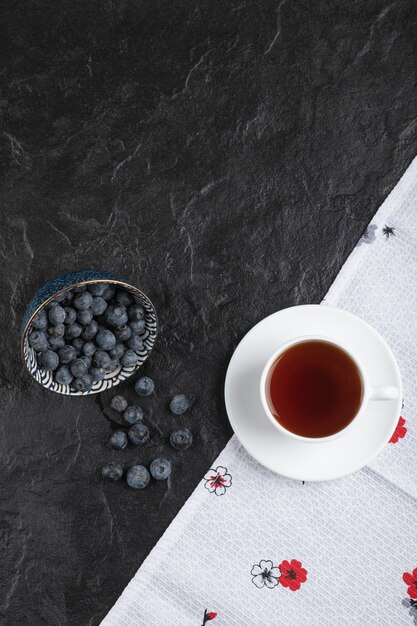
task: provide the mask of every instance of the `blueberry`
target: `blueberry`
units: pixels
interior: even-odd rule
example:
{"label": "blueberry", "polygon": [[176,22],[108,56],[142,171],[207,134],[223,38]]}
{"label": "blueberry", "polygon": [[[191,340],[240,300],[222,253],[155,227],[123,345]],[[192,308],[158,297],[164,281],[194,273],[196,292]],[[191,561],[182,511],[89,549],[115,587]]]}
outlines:
{"label": "blueberry", "polygon": [[59,294],[58,294],[54,297],[54,301],[58,303],[62,303],[65,299],[66,297],[66,293],[64,292]]}
{"label": "blueberry", "polygon": [[154,382],[150,377],[144,376],[138,379],[135,384],[135,391],[139,396],[143,397],[150,396],[154,391],[154,386],[155,388]]}
{"label": "blueberry", "polygon": [[128,325],[133,333],[140,334],[145,330],[145,320],[143,319],[141,320],[134,320],[129,322]]}
{"label": "blueberry", "polygon": [[87,285],[83,284],[85,285],[79,285],[73,288],[73,292],[76,294],[78,294],[86,291],[87,289]]}
{"label": "blueberry", "polygon": [[90,356],[84,355],[83,355],[79,357],[87,366],[88,370],[90,368],[92,364],[92,360]]}
{"label": "blueberry", "polygon": [[50,336],[59,337],[63,337],[64,335],[65,329],[65,325],[63,324],[59,324],[55,326],[50,326],[48,329],[48,333]]}
{"label": "blueberry", "polygon": [[44,330],[47,328],[48,322],[48,318],[45,310],[41,310],[34,318],[32,322],[32,327],[37,330]]}
{"label": "blueberry", "polygon": [[103,297],[97,296],[98,297],[94,297],[91,306],[91,310],[95,316],[102,315],[105,311],[106,310],[108,305],[106,301]]}
{"label": "blueberry", "polygon": [[76,349],[72,346],[68,345],[66,345],[58,351],[59,360],[61,364],[68,364],[73,361],[76,357],[77,353]]}
{"label": "blueberry", "polygon": [[111,373],[115,372],[119,367],[120,369],[120,361],[117,359],[110,359],[110,361],[108,365],[105,369],[106,373]]}
{"label": "blueberry", "polygon": [[97,350],[93,356],[93,364],[98,367],[101,368],[106,369],[109,365],[111,361],[111,359],[107,352],[106,352],[102,350]]}
{"label": "blueberry", "polygon": [[120,360],[121,364],[125,367],[130,367],[136,365],[136,364],[138,360],[138,355],[134,352],[131,350],[127,350],[123,355]]}
{"label": "blueberry", "polygon": [[108,283],[100,282],[96,282],[98,283],[93,283],[88,285],[88,289],[90,293],[94,296],[102,296],[108,286]]}
{"label": "blueberry", "polygon": [[143,341],[136,335],[132,335],[126,342],[127,347],[132,350],[136,352],[142,350],[143,346]]}
{"label": "blueberry", "polygon": [[97,322],[93,319],[84,329],[82,333],[82,338],[86,341],[91,341],[96,335],[98,331],[98,326]]}
{"label": "blueberry", "polygon": [[110,305],[105,312],[105,318],[108,324],[115,327],[118,327],[126,325],[128,318],[127,313],[125,307],[117,305]]}
{"label": "blueberry", "polygon": [[38,362],[40,366],[43,370],[50,371],[56,370],[59,364],[59,358],[57,353],[51,350],[46,350],[40,354],[38,358]]}
{"label": "blueberry", "polygon": [[109,351],[109,356],[113,359],[119,360],[123,355],[125,351],[125,346],[121,343],[116,343],[115,347]]}
{"label": "blueberry", "polygon": [[77,311],[73,308],[69,306],[65,306],[67,307],[64,307],[65,315],[64,324],[69,325],[74,323],[77,317]]}
{"label": "blueberry", "polygon": [[67,290],[63,295],[64,297],[62,301],[62,304],[68,305],[72,301],[73,297],[73,293],[72,290]]}
{"label": "blueberry", "polygon": [[82,328],[77,322],[74,323],[66,326],[65,332],[64,337],[65,335],[65,338],[70,340],[80,336],[82,332]]}
{"label": "blueberry", "polygon": [[112,409],[120,413],[122,413],[127,409],[128,405],[128,403],[124,396],[120,395],[117,395],[112,398],[110,405]]}
{"label": "blueberry", "polygon": [[113,449],[120,450],[126,448],[128,442],[126,433],[123,431],[119,430],[114,432],[111,436],[109,440],[110,445]]}
{"label": "blueberry", "polygon": [[162,458],[157,458],[152,461],[150,465],[150,473],[153,478],[157,480],[165,480],[170,476],[171,472],[171,464],[169,460]]}
{"label": "blueberry", "polygon": [[142,320],[144,317],[144,310],[142,306],[138,304],[133,304],[135,305],[130,306],[128,310],[128,316],[130,320],[135,321]]}
{"label": "blueberry", "polygon": [[89,309],[82,309],[78,311],[77,315],[77,319],[79,323],[85,326],[89,324],[92,321],[93,317],[93,312],[92,310],[88,308]]}
{"label": "blueberry", "polygon": [[82,349],[82,353],[86,356],[90,357],[95,353],[97,348],[95,344],[92,342],[87,342],[83,344]]}
{"label": "blueberry", "polygon": [[52,336],[48,338],[48,345],[51,350],[57,351],[61,348],[65,346],[65,342],[63,338],[61,337],[56,337]]}
{"label": "blueberry", "polygon": [[66,316],[64,308],[62,307],[58,304],[52,308],[48,311],[48,316],[50,324],[55,325],[62,324],[64,321]]}
{"label": "blueberry", "polygon": [[90,375],[93,382],[99,382],[103,380],[105,376],[105,371],[103,368],[92,366],[89,370],[89,375]]}
{"label": "blueberry", "polygon": [[131,425],[135,424],[139,422],[143,419],[144,415],[142,408],[136,405],[130,405],[124,410],[123,417],[126,423]]}
{"label": "blueberry", "polygon": [[120,327],[115,328],[114,333],[118,342],[123,342],[130,338],[132,334],[132,331],[130,327],[125,325]]}
{"label": "blueberry", "polygon": [[123,468],[121,464],[115,463],[110,463],[102,467],[101,472],[103,478],[108,478],[114,481],[120,480],[123,474]]}
{"label": "blueberry", "polygon": [[145,424],[141,423],[136,423],[129,429],[128,434],[129,441],[134,445],[139,445],[139,446],[143,445],[148,442],[150,437],[148,428]]}
{"label": "blueberry", "polygon": [[49,312],[49,310],[50,310],[59,304],[56,300],[50,300],[45,306],[45,310]]}
{"label": "blueberry", "polygon": [[99,348],[106,350],[111,350],[116,344],[116,338],[114,334],[110,330],[104,329],[100,329],[95,337],[95,341]]}
{"label": "blueberry", "polygon": [[68,366],[64,365],[63,365],[59,367],[58,368],[55,373],[55,381],[59,383],[59,384],[68,385],[72,382],[73,378],[73,377]]}
{"label": "blueberry", "polygon": [[80,356],[84,345],[84,343],[81,337],[76,337],[71,343],[71,344],[75,349],[77,353],[77,356]]}
{"label": "blueberry", "polygon": [[140,465],[135,465],[127,471],[126,479],[129,486],[135,489],[144,489],[148,484],[150,480],[150,476],[148,470],[144,466]]}
{"label": "blueberry", "polygon": [[70,369],[72,374],[75,378],[80,378],[84,376],[87,373],[88,367],[84,360],[80,359],[82,358],[78,358],[74,360],[73,360],[70,365]]}
{"label": "blueberry", "polygon": [[192,445],[193,437],[192,433],[189,429],[185,427],[181,427],[173,431],[170,436],[170,443],[172,447],[178,450],[183,450],[187,449]]}
{"label": "blueberry", "polygon": [[184,413],[189,407],[190,403],[187,397],[182,394],[178,394],[180,395],[175,395],[172,399],[170,403],[170,409],[172,413],[176,415],[180,415]]}
{"label": "blueberry", "polygon": [[129,293],[123,290],[117,290],[116,297],[116,302],[120,305],[127,307],[131,305],[133,301],[132,297],[129,294]]}
{"label": "blueberry", "polygon": [[105,290],[103,294],[102,295],[103,298],[107,301],[111,300],[114,297],[115,293],[115,288],[111,285],[109,285]]}
{"label": "blueberry", "polygon": [[30,332],[29,339],[29,344],[35,351],[40,352],[46,350],[48,347],[47,338],[43,331],[38,330]]}
{"label": "blueberry", "polygon": [[82,392],[86,392],[90,390],[93,382],[91,376],[85,373],[82,377],[78,378],[77,378],[72,382],[72,386],[73,386],[75,390]]}
{"label": "blueberry", "polygon": [[74,306],[77,310],[82,310],[87,309],[91,306],[93,299],[92,295],[87,291],[78,294],[75,298],[73,302]]}

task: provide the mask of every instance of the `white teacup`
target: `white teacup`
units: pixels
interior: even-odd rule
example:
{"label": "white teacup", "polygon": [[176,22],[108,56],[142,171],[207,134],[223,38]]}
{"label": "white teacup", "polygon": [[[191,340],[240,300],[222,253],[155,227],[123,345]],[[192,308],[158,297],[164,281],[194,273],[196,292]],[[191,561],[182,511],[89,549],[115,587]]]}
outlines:
{"label": "white teacup", "polygon": [[[266,414],[275,428],[276,428],[290,437],[307,442],[318,443],[338,438],[352,428],[357,421],[362,418],[370,401],[383,401],[396,400],[399,395],[399,388],[391,386],[370,386],[366,371],[357,356],[352,350],[341,343],[329,337],[317,335],[310,335],[295,338],[280,346],[271,356],[266,363],[263,369],[260,381],[260,393],[262,404]],[[299,435],[290,431],[280,424],[271,411],[268,404],[266,387],[268,376],[272,366],[281,354],[294,345],[307,341],[323,341],[333,345],[342,350],[352,359],[356,366],[360,375],[362,382],[362,400],[358,411],[349,424],[337,432],[331,435],[323,437],[308,437]]]}

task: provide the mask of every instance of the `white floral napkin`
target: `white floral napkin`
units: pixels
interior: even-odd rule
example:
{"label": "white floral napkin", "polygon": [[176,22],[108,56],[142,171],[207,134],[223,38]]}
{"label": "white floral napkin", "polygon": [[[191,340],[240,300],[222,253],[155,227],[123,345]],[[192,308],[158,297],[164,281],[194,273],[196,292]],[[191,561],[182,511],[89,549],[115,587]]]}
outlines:
{"label": "white floral napkin", "polygon": [[215,626],[388,625],[417,624],[417,544],[415,538],[417,523],[417,350],[417,158],[384,203],[346,263],[323,302],[350,310],[374,325],[388,341],[400,365],[404,386],[404,404],[402,416],[388,446],[371,465],[344,479],[322,483],[303,483],[279,477],[253,460],[233,437],[148,557],[102,624],[106,626],[199,626],[211,623]]}

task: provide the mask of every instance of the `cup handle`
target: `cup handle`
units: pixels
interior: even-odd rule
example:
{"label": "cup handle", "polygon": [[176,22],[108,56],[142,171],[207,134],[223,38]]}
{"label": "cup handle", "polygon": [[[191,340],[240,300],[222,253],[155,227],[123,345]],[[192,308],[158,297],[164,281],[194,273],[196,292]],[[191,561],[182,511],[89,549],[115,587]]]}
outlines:
{"label": "cup handle", "polygon": [[396,400],[399,395],[399,388],[392,386],[376,386],[370,388],[370,392],[369,399],[372,400]]}

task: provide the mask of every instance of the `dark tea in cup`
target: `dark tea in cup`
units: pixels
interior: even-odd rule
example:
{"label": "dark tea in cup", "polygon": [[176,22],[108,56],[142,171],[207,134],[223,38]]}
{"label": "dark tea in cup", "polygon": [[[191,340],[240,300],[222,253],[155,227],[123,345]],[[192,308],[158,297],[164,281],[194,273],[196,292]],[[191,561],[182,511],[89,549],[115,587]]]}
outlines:
{"label": "dark tea in cup", "polygon": [[270,368],[265,383],[265,395],[270,412],[281,426],[295,435],[314,439],[334,435],[348,426],[356,416],[361,406],[364,393],[364,386],[361,374],[356,363],[345,350],[328,341],[312,339],[293,344],[277,356]]}

